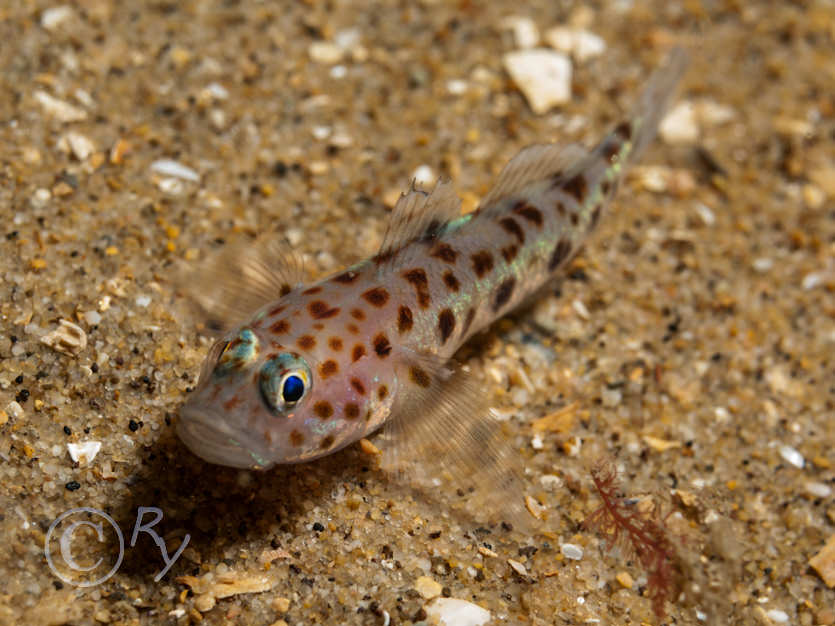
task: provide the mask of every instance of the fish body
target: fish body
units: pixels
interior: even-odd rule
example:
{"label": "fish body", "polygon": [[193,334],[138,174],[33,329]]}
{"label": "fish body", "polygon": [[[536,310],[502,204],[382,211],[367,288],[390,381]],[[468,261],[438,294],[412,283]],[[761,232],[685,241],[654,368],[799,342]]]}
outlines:
{"label": "fish body", "polygon": [[393,466],[421,457],[438,459],[438,467],[470,476],[483,473],[487,482],[501,483],[509,452],[500,443],[481,391],[451,359],[467,339],[516,307],[554,277],[577,252],[598,223],[629,164],[638,157],[652,137],[686,64],[683,52],[677,51],[649,82],[631,115],[589,152],[577,146],[536,145],[523,149],[505,168],[477,211],[461,216],[459,200],[449,183],[438,183],[430,193],[412,188],[395,206],[381,249],[375,256],[309,285],[293,268],[292,256],[278,244],[242,249],[220,260],[195,299],[229,326],[208,357],[197,389],[181,411],[178,433],[191,450],[210,462],[239,467],[267,468],[274,464],[305,461],[329,454],[385,426],[388,458]]}

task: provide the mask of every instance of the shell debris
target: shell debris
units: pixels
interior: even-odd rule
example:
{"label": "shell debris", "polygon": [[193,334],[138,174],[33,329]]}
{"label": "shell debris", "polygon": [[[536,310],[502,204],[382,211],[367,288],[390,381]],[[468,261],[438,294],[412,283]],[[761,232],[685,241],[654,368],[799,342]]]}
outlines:
{"label": "shell debris", "polygon": [[58,352],[71,356],[76,356],[86,348],[87,342],[86,334],[83,329],[68,320],[60,319],[58,328],[46,334],[40,338],[40,342]]}
{"label": "shell debris", "polygon": [[543,114],[555,106],[570,101],[571,97],[572,65],[570,59],[562,53],[541,48],[516,51],[504,54],[503,64],[511,78],[522,92],[534,113]]}

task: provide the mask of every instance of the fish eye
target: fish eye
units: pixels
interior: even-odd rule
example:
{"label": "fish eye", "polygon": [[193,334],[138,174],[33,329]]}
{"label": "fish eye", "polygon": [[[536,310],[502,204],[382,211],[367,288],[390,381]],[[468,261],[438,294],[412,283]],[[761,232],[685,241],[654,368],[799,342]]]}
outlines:
{"label": "fish eye", "polygon": [[261,370],[259,384],[261,396],[269,408],[275,413],[282,413],[293,408],[303,399],[310,389],[312,380],[309,369],[304,359],[298,356],[285,353],[269,358],[264,364]]}
{"label": "fish eye", "polygon": [[284,377],[282,388],[282,397],[286,403],[295,403],[303,396],[305,389],[304,383],[301,377],[295,374],[291,374]]}

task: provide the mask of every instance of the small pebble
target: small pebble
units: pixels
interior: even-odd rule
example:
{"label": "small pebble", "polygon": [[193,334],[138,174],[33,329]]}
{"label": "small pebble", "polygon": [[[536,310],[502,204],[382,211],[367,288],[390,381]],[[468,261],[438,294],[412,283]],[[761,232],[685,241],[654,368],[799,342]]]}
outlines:
{"label": "small pebble", "polygon": [[562,53],[540,48],[516,51],[504,54],[503,63],[511,78],[522,92],[534,113],[543,114],[556,105],[568,102],[571,98],[572,67],[569,58]]}
{"label": "small pebble", "polygon": [[693,102],[683,101],[673,107],[670,111],[663,119],[659,127],[659,134],[663,141],[671,145],[681,145],[692,144],[696,142],[699,136],[699,130],[696,118],[696,114]]}
{"label": "small pebble", "polygon": [[430,577],[426,576],[421,576],[416,581],[414,587],[415,589],[423,598],[428,600],[440,596],[443,588],[442,585]]}
{"label": "small pebble", "polygon": [[627,589],[631,589],[634,585],[634,581],[630,574],[624,571],[617,574],[615,578],[619,584],[623,587]]}
{"label": "small pebble", "polygon": [[835,588],[835,533],[829,537],[823,548],[813,557],[809,561],[809,565],[818,573],[825,584],[831,588]]}
{"label": "small pebble", "polygon": [[805,488],[806,492],[815,497],[824,498],[829,498],[832,494],[832,488],[828,485],[824,483],[813,481],[805,483]]}
{"label": "small pebble", "polygon": [[153,162],[150,167],[152,172],[166,176],[173,177],[192,182],[199,182],[200,176],[196,171],[172,159],[160,159]]}
{"label": "small pebble", "polygon": [[40,342],[58,352],[72,356],[76,356],[86,348],[87,342],[86,332],[78,326],[64,319],[60,319],[58,328],[48,333],[40,338]]}
{"label": "small pebble", "polygon": [[95,144],[87,137],[80,133],[71,131],[62,136],[59,140],[57,144],[58,149],[66,152],[70,152],[80,161],[84,161],[95,152]]}
{"label": "small pebble", "polygon": [[606,49],[606,43],[601,37],[585,29],[577,29],[559,26],[548,30],[545,36],[546,42],[552,47],[561,52],[571,55],[577,62],[582,63],[603,54]]}
{"label": "small pebble", "polygon": [[805,464],[805,460],[802,454],[792,447],[787,445],[782,445],[779,449],[780,456],[787,462],[795,467],[802,469]]}
{"label": "small pebble", "polygon": [[703,223],[707,226],[712,226],[716,220],[714,212],[706,205],[700,202],[696,202],[694,206],[695,209]]}
{"label": "small pebble", "polygon": [[342,60],[344,52],[343,48],[334,43],[325,41],[316,41],[311,44],[308,50],[309,55],[312,60],[318,63],[329,65],[335,64]]}
{"label": "small pebble", "polygon": [[431,167],[424,164],[415,169],[412,174],[412,178],[418,186],[430,186],[436,181],[436,177]]}
{"label": "small pebble", "polygon": [[11,401],[6,407],[6,413],[13,418],[17,419],[23,416],[24,412],[22,406],[16,401]]}
{"label": "small pebble", "polygon": [[535,22],[530,18],[522,16],[509,16],[502,21],[502,26],[512,31],[513,33],[515,45],[521,49],[526,49],[535,47],[539,43],[540,37],[539,32]]}
{"label": "small pebble", "polygon": [[41,15],[40,23],[43,28],[49,31],[52,31],[56,29],[63,23],[73,16],[73,9],[67,5],[63,5],[45,9]]}
{"label": "small pebble", "polygon": [[508,559],[507,562],[510,567],[518,574],[521,576],[526,577],[528,573],[524,565],[520,562],[513,559]]}
{"label": "small pebble", "polygon": [[491,618],[491,613],[476,604],[456,598],[436,598],[423,608],[431,622],[443,626],[482,626],[488,623]]}
{"label": "small pebble", "polygon": [[560,547],[561,552],[565,558],[573,560],[580,560],[583,558],[584,552],[583,548],[575,544],[567,543],[563,543]]}
{"label": "small pebble", "polygon": [[772,621],[776,623],[787,623],[790,617],[782,610],[773,609],[766,612],[766,616]]}
{"label": "small pebble", "polygon": [[769,271],[773,267],[774,263],[773,259],[766,257],[762,257],[754,260],[753,265],[754,270],[760,273],[765,273]]}

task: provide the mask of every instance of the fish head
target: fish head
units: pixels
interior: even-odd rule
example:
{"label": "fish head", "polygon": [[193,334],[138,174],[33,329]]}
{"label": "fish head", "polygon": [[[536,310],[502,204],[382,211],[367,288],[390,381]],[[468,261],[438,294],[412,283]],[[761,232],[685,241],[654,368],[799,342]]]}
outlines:
{"label": "fish head", "polygon": [[214,345],[204,364],[197,387],[181,409],[177,429],[178,435],[192,452],[211,463],[239,468],[266,469],[274,465],[307,461],[329,454],[357,440],[380,425],[388,414],[397,382],[392,371],[380,367],[357,343],[345,346],[335,331],[341,327],[339,319],[305,326],[294,321],[297,333],[278,337],[271,331],[279,322],[252,323],[237,330]]}

